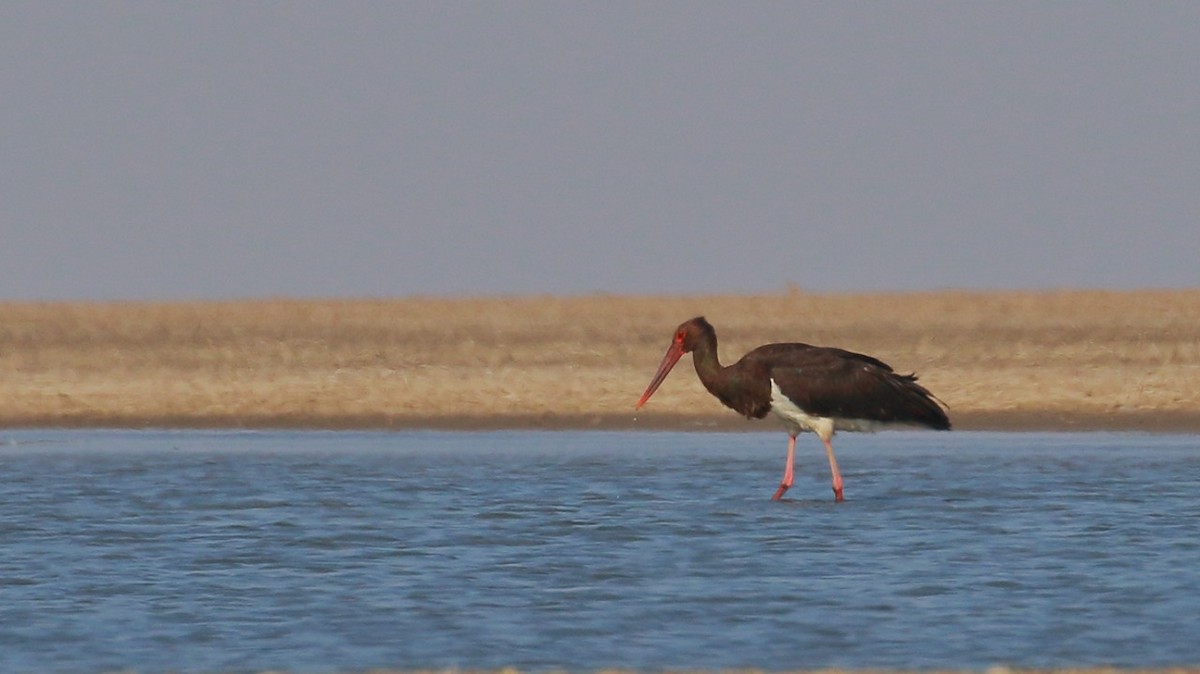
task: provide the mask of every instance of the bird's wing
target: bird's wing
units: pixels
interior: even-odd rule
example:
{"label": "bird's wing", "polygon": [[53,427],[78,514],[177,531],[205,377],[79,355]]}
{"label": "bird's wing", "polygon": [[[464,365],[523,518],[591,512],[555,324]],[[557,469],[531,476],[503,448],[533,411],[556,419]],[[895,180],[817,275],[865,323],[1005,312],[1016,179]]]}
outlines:
{"label": "bird's wing", "polygon": [[917,383],[914,375],[897,374],[885,363],[874,358],[841,349],[795,345],[770,345],[789,347],[776,349],[777,353],[762,355],[770,358],[769,374],[784,395],[807,413],[825,417],[919,424],[935,428],[947,428],[949,423],[943,410],[929,391]]}

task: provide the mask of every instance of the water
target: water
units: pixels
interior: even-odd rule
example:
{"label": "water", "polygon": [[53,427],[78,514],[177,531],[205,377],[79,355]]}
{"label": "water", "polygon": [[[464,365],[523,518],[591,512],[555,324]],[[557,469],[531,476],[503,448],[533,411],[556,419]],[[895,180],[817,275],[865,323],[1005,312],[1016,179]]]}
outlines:
{"label": "water", "polygon": [[1200,437],[1179,435],[919,433],[838,436],[847,503],[834,504],[824,454],[813,436],[801,437],[796,484],[783,503],[769,501],[783,469],[786,434],[587,433],[583,432],[391,433],[0,431],[0,672],[362,671],[373,668],[674,669],[751,667],[772,670],[819,667],[982,668],[995,664],[1037,667],[1076,665],[1159,666],[1200,662]]}

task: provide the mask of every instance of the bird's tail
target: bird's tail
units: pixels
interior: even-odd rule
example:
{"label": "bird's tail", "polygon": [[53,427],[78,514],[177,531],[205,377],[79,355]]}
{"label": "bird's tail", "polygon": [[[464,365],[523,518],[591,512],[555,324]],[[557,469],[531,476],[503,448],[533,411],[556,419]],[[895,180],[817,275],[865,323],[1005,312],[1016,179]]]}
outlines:
{"label": "bird's tail", "polygon": [[900,375],[896,378],[901,387],[908,406],[909,419],[912,423],[935,430],[950,430],[952,425],[947,414],[948,405],[936,397],[927,389],[916,381],[918,377],[914,374]]}

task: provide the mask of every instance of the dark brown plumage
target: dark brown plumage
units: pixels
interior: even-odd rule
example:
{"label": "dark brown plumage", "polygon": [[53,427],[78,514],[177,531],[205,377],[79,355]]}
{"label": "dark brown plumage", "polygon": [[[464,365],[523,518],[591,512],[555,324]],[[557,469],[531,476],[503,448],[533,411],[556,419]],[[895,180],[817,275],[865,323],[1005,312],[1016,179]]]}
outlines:
{"label": "dark brown plumage", "polygon": [[796,343],[767,344],[752,350],[728,368],[718,363],[716,330],[701,316],[680,324],[657,372],[638,403],[639,409],[652,395],[682,355],[691,351],[696,371],[705,388],[727,406],[749,418],[762,418],[772,411],[786,424],[790,435],[788,457],[784,477],[774,497],[778,500],[793,483],[794,446],[797,434],[806,430],[815,431],[824,443],[831,466],[835,499],[843,501],[842,482],[830,440],[837,430],[863,431],[890,424],[907,424],[948,431],[950,422],[939,401],[911,375],[898,374],[887,364],[870,356],[835,348]]}

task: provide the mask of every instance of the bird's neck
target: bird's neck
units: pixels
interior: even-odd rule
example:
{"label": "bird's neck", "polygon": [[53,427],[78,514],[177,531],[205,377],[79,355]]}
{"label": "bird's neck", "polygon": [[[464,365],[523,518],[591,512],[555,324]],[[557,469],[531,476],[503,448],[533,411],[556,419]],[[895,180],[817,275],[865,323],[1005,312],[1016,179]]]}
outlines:
{"label": "bird's neck", "polygon": [[694,366],[699,378],[706,388],[713,392],[715,386],[721,381],[724,368],[718,360],[716,344],[708,342],[701,342],[692,352]]}
{"label": "bird's neck", "polygon": [[706,389],[728,407],[749,418],[762,418],[771,410],[769,389],[762,388],[768,380],[755,378],[752,372],[748,371],[744,360],[725,368],[718,361],[715,343],[694,349],[693,354],[693,362],[699,378]]}

